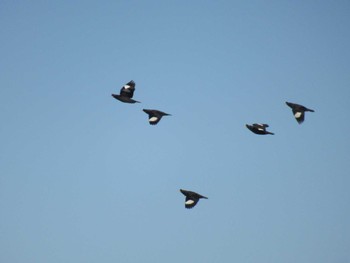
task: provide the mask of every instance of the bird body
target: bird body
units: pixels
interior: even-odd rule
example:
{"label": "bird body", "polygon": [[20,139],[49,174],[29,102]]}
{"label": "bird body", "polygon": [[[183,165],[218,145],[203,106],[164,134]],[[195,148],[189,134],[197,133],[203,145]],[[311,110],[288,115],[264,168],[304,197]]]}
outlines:
{"label": "bird body", "polygon": [[299,124],[303,123],[305,118],[305,112],[309,111],[310,112],[314,112],[314,110],[308,108],[302,105],[296,104],[297,103],[286,102],[286,103],[292,110],[293,114],[295,118]]}
{"label": "bird body", "polygon": [[160,121],[163,116],[170,116],[172,115],[158,110],[150,109],[143,109],[144,112],[148,114],[149,118],[149,122],[151,125],[155,125]]}
{"label": "bird body", "polygon": [[198,193],[186,190],[180,189],[180,192],[184,195],[186,196],[185,203],[185,208],[189,209],[192,208],[198,203],[199,199],[203,198],[204,199],[208,199],[208,198],[199,194]]}
{"label": "bird body", "polygon": [[121,88],[120,93],[121,94],[112,94],[112,98],[113,97],[118,100],[125,103],[138,103],[140,102],[133,99],[132,99],[135,89],[135,82],[132,80],[131,80]]}
{"label": "bird body", "polygon": [[274,135],[274,133],[267,131],[266,128],[270,126],[267,124],[261,124],[255,123],[251,125],[246,124],[246,127],[254,133],[257,134],[262,135],[271,134],[269,135]]}

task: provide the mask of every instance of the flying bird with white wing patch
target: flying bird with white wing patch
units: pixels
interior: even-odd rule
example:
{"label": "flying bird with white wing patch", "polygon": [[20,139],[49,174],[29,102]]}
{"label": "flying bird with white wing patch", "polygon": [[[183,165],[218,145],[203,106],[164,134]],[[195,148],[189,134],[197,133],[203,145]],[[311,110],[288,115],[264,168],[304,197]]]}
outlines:
{"label": "flying bird with white wing patch", "polygon": [[143,110],[147,115],[148,113],[149,120],[149,122],[151,125],[155,125],[160,121],[163,116],[170,116],[172,115],[158,110],[150,109],[143,109]]}
{"label": "flying bird with white wing patch", "polygon": [[112,98],[113,97],[118,100],[125,103],[140,103],[140,102],[133,99],[132,100],[134,93],[136,84],[135,83],[133,80],[131,80],[121,88],[120,93],[121,94],[112,94]]}
{"label": "flying bird with white wing patch", "polygon": [[274,135],[274,133],[267,131],[266,128],[270,126],[267,124],[261,124],[255,123],[251,125],[246,124],[246,127],[251,131],[256,134],[262,135],[271,134],[269,135]]}
{"label": "flying bird with white wing patch", "polygon": [[303,123],[305,118],[305,112],[314,112],[314,110],[308,108],[302,105],[294,103],[288,102],[285,103],[292,109],[292,111],[294,116],[296,120],[299,124]]}
{"label": "flying bird with white wing patch", "polygon": [[190,209],[192,208],[198,203],[199,199],[203,198],[204,199],[208,199],[208,198],[199,194],[198,193],[186,190],[180,189],[180,192],[184,195],[186,196],[185,201],[185,208]]}

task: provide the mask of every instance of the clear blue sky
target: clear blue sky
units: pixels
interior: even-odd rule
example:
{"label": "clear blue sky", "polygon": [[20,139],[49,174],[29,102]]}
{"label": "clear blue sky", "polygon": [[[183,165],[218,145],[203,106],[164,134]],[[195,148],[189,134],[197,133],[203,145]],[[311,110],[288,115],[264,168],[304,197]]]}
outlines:
{"label": "clear blue sky", "polygon": [[[0,262],[13,263],[159,262],[322,263],[350,263],[350,121],[350,1],[47,1],[4,1],[0,3],[0,232]],[[134,98],[142,104],[124,104],[110,97],[132,78],[137,83]],[[300,103],[316,111],[308,114],[302,126],[296,122],[285,101]],[[179,192],[180,188],[196,191],[208,197],[191,210],[184,209],[184,196]],[[158,109],[174,115],[165,118],[156,126],[150,126],[143,108]],[[245,123],[266,122],[275,136],[258,136],[245,129]]]}

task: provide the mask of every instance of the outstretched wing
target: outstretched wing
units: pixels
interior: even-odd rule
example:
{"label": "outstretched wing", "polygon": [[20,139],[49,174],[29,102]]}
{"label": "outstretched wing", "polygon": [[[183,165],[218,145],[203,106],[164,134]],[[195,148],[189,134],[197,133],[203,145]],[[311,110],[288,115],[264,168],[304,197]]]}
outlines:
{"label": "outstretched wing", "polygon": [[185,208],[188,208],[189,209],[194,207],[197,203],[199,199],[198,198],[194,198],[186,197],[185,204]]}
{"label": "outstretched wing", "polygon": [[267,126],[268,127],[270,127],[266,124],[262,124],[254,123],[252,126],[261,131],[265,131]]}
{"label": "outstretched wing", "polygon": [[132,98],[135,90],[135,82],[131,80],[132,81],[130,81],[122,87],[120,91],[120,95],[123,96],[130,98]]}
{"label": "outstretched wing", "polygon": [[152,125],[154,125],[158,123],[160,121],[161,117],[162,116],[159,116],[155,110],[153,110],[143,109],[144,112],[148,114],[149,123]]}
{"label": "outstretched wing", "polygon": [[160,121],[161,117],[162,116],[157,116],[155,115],[151,116],[153,115],[149,115],[149,122],[151,125],[155,125]]}
{"label": "outstretched wing", "polygon": [[295,118],[300,125],[304,120],[305,116],[304,111],[298,110],[294,110],[293,108],[293,113]]}

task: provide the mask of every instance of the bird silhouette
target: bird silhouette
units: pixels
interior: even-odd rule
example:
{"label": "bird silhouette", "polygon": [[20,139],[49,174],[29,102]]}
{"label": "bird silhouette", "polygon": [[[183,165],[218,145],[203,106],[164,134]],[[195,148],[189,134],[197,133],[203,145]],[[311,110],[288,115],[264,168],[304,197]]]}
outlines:
{"label": "bird silhouette", "polygon": [[131,80],[121,88],[119,96],[118,94],[112,94],[112,98],[113,97],[118,100],[125,103],[138,103],[140,102],[133,99],[132,99],[135,89],[135,82],[132,80]]}
{"label": "bird silhouette", "polygon": [[151,125],[155,125],[160,121],[163,116],[170,116],[172,115],[158,110],[150,109],[143,109],[144,112],[148,114],[149,118],[149,122]]}
{"label": "bird silhouette", "polygon": [[270,126],[267,124],[259,124],[255,123],[251,125],[246,124],[246,127],[254,133],[257,134],[262,135],[271,134],[269,135],[274,135],[274,133],[267,131],[266,128]]}
{"label": "bird silhouette", "polygon": [[198,203],[199,199],[203,198],[204,199],[208,199],[208,198],[199,194],[198,193],[186,190],[180,189],[181,193],[186,196],[185,203],[185,208],[189,209],[192,208]]}
{"label": "bird silhouette", "polygon": [[302,124],[304,122],[305,116],[305,112],[309,111],[310,112],[314,112],[314,110],[305,107],[305,106],[289,102],[286,102],[287,105],[291,108],[295,118],[299,124]]}

